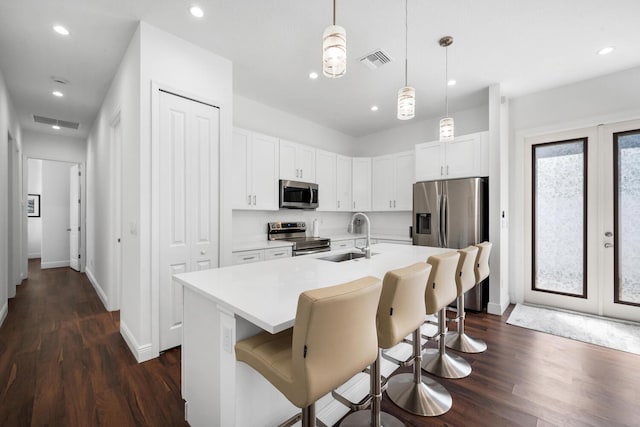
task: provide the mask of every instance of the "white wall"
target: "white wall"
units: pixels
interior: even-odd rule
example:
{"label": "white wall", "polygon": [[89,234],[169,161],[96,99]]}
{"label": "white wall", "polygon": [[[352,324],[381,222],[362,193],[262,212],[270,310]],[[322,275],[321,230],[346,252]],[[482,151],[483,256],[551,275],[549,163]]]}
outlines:
{"label": "white wall", "polygon": [[[87,275],[107,310],[123,309],[131,318],[139,310],[140,298],[135,296],[139,272],[137,267],[128,272],[128,291],[134,295],[123,295],[121,299],[121,308],[117,306],[116,272],[114,267],[116,256],[116,240],[115,221],[118,203],[114,198],[114,174],[112,143],[112,125],[119,116],[122,135],[122,157],[129,160],[122,165],[123,186],[123,202],[128,218],[138,224],[138,203],[131,204],[127,202],[138,197],[139,171],[138,167],[140,136],[140,30],[138,29],[134,34],[127,48],[93,125],[87,141],[87,216],[86,224],[87,238]],[[137,236],[128,233],[122,235],[122,252],[136,264],[139,259],[139,244]],[[121,317],[121,329],[126,326],[126,320]]]}
{"label": "white wall", "polygon": [[[388,154],[402,151],[413,150],[416,144],[439,140],[439,121],[441,117],[433,117],[422,121],[413,121],[405,122],[395,127],[375,133],[356,138],[356,156],[370,157]],[[462,135],[489,130],[489,109],[487,96],[487,104],[471,109],[451,113],[455,121],[455,135]]]}
{"label": "white wall", "polygon": [[[42,231],[42,217],[28,217],[28,258],[41,258]],[[28,159],[27,164],[27,194],[42,194],[42,160],[36,159]]]}
{"label": "white wall", "polygon": [[509,106],[510,118],[510,207],[511,212],[510,225],[510,272],[509,277],[511,302],[521,302],[522,296],[524,263],[531,261],[523,259],[524,247],[524,196],[529,189],[524,188],[524,137],[535,135],[640,118],[640,67],[512,99]]}
{"label": "white wall", "polygon": [[[15,248],[15,242],[9,242],[9,222],[7,206],[13,205],[15,203],[22,203],[18,200],[9,200],[9,165],[7,141],[10,133],[15,140],[18,151],[22,151],[21,136],[21,132],[18,123],[7,89],[1,70],[0,73],[0,142],[2,146],[0,148],[0,207],[0,253],[0,325],[2,324],[8,312],[8,307],[9,285],[13,294],[13,281],[9,278],[14,275],[10,273],[9,256],[9,251]],[[26,270],[20,273],[26,273]]]}
{"label": "white wall", "polygon": [[356,138],[313,122],[239,95],[233,95],[233,125],[239,127],[295,142],[350,156],[357,152]]}
{"label": "white wall", "polygon": [[42,162],[42,188],[41,203],[42,237],[41,267],[44,269],[48,268],[65,267],[70,266],[70,254],[69,235],[68,231],[70,210],[70,170],[72,163],[46,160]]}

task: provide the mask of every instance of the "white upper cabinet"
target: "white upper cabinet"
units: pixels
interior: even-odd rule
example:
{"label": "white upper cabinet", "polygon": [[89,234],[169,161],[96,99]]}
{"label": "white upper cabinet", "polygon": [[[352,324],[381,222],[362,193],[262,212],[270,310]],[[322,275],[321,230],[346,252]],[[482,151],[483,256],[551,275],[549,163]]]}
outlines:
{"label": "white upper cabinet", "polygon": [[410,151],[372,158],[372,185],[373,205],[372,210],[377,211],[389,211],[412,210],[412,185],[414,181],[414,153]]}
{"label": "white upper cabinet", "polygon": [[481,132],[457,137],[452,141],[445,142],[435,141],[415,145],[415,181],[423,181],[481,176],[488,176],[489,167],[488,160],[488,132]]}
{"label": "white upper cabinet", "polygon": [[352,158],[352,178],[353,200],[351,211],[370,211],[372,206],[371,193],[371,158]]}
{"label": "white upper cabinet", "polygon": [[279,188],[278,175],[278,139],[273,137],[237,128],[233,128],[233,170],[232,189],[233,209],[279,210],[278,193]]}
{"label": "white upper cabinet", "polygon": [[315,183],[316,178],[315,173],[315,159],[316,151],[314,148],[285,140],[280,140],[280,153],[279,157],[280,163],[280,179],[283,179]]}
{"label": "white upper cabinet", "polygon": [[339,211],[345,211],[349,212],[352,211],[353,200],[352,193],[353,195],[352,180],[352,161],[351,157],[337,155],[336,160],[336,182],[337,204],[336,209]]}
{"label": "white upper cabinet", "polygon": [[337,188],[336,184],[337,180],[336,162],[337,158],[337,154],[321,150],[316,150],[316,182],[319,187],[319,205],[317,210],[322,211],[333,211],[337,210]]}

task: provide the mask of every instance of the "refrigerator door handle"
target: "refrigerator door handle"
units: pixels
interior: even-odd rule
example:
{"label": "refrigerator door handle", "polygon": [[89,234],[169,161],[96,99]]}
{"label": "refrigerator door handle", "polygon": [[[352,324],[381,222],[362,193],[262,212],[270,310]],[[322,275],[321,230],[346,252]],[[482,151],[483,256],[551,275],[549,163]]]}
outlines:
{"label": "refrigerator door handle", "polygon": [[440,205],[439,208],[439,226],[438,241],[439,247],[445,247],[444,244],[444,229],[443,225],[444,219],[444,194],[441,194],[439,198]]}
{"label": "refrigerator door handle", "polygon": [[448,224],[448,199],[446,194],[444,194],[443,197],[443,210],[444,214],[442,216],[441,223],[443,239],[443,247],[448,247],[448,238],[447,234]]}

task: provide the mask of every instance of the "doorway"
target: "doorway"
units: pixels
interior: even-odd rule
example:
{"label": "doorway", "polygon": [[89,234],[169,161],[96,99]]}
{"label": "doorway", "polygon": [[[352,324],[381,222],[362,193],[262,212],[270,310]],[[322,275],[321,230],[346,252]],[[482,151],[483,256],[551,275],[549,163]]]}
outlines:
{"label": "doorway", "polygon": [[64,267],[69,267],[81,271],[81,214],[82,210],[81,185],[81,164],[52,160],[27,158],[27,190],[26,213],[28,225],[27,237],[29,258],[41,258],[41,269]]}
{"label": "doorway", "polygon": [[637,216],[640,206],[640,121],[631,121],[527,138],[525,147],[527,170],[525,213],[528,241],[526,245],[529,270],[524,292],[525,302],[550,306],[640,322],[640,221]]}

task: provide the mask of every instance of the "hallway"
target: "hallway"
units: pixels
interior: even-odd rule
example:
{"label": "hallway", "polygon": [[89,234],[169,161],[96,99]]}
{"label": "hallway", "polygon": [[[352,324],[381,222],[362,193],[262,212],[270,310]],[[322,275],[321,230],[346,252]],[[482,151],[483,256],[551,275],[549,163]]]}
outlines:
{"label": "hallway", "polygon": [[135,361],[119,332],[119,312],[106,312],[86,276],[68,268],[40,269],[40,259],[29,260],[29,279],[17,288],[17,296],[9,301],[9,315],[0,329],[0,426],[54,425],[75,426],[185,426],[183,404],[180,394],[180,351],[176,349],[168,351],[156,359],[140,364]]}

